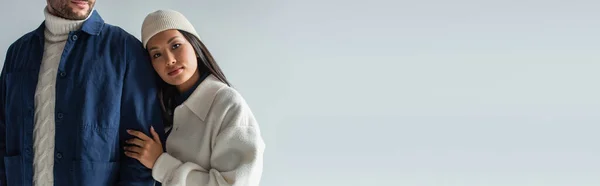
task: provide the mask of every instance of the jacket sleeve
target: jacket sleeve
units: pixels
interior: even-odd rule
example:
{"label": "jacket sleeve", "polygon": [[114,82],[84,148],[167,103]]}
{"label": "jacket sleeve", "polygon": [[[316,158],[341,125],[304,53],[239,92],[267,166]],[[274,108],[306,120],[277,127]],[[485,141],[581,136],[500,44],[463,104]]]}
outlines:
{"label": "jacket sleeve", "polygon": [[155,163],[153,170],[153,177],[164,185],[183,186],[258,186],[261,178],[263,163],[263,154],[265,147],[259,128],[252,114],[243,102],[232,103],[219,103],[218,98],[215,98],[215,104],[225,104],[229,105],[225,112],[221,129],[215,139],[215,143],[211,153],[210,162],[211,168],[204,168],[197,164],[190,162],[183,162],[172,156],[167,153],[163,153]]}
{"label": "jacket sleeve", "polygon": [[6,135],[5,112],[5,104],[6,90],[5,67],[10,59],[12,44],[7,52],[3,67],[0,76],[0,186],[7,186],[6,174],[4,158],[6,151]]}
{"label": "jacket sleeve", "polygon": [[124,78],[121,102],[119,141],[120,147],[118,151],[120,152],[120,165],[118,185],[137,186],[152,186],[155,182],[151,174],[151,170],[143,166],[138,160],[128,157],[124,153],[123,149],[126,140],[134,138],[125,131],[129,129],[141,131],[150,136],[150,127],[153,126],[159,135],[164,135],[164,131],[157,94],[156,74],[152,66],[147,53],[140,42],[134,36],[129,36],[125,44],[125,53],[127,66]]}

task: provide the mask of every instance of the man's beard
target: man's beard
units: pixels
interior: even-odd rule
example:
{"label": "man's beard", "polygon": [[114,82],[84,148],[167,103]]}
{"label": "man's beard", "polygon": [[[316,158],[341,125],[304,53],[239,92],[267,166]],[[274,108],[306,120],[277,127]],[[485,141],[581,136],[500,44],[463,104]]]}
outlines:
{"label": "man's beard", "polygon": [[[87,18],[91,12],[93,8],[93,4],[89,4],[88,6],[89,6],[88,12],[84,15],[79,15],[73,11],[73,8],[69,7],[68,3],[70,3],[67,1],[61,1],[63,2],[59,2],[52,4],[51,2],[49,6],[57,16],[67,19],[72,20],[83,20]],[[88,1],[84,1],[89,3],[91,3]]]}

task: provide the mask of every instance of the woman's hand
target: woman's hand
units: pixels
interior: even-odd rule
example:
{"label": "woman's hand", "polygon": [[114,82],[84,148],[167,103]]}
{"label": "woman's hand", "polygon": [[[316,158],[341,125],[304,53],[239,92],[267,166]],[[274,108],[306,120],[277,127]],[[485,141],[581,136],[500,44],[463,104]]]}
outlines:
{"label": "woman's hand", "polygon": [[126,143],[132,145],[124,147],[126,157],[127,156],[139,160],[142,164],[148,168],[152,169],[156,161],[163,152],[162,144],[158,135],[151,126],[151,132],[153,139],[141,132],[132,130],[127,130],[128,133],[136,137],[138,137],[126,141]]}

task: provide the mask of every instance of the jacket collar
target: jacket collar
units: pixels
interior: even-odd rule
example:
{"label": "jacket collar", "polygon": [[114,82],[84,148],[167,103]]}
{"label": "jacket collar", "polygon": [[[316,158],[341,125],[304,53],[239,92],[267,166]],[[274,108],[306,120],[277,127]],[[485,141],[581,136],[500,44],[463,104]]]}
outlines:
{"label": "jacket collar", "polygon": [[[96,35],[100,34],[105,22],[104,21],[96,10],[94,10],[90,13],[92,14],[83,24],[81,28],[82,31],[87,33],[91,35]],[[45,24],[45,20],[34,32],[36,35],[43,38],[44,36]]]}
{"label": "jacket collar", "polygon": [[213,75],[211,74],[196,88],[190,96],[183,104],[187,107],[196,115],[203,121],[205,121],[207,115],[219,90],[228,87],[227,85],[219,80]]}

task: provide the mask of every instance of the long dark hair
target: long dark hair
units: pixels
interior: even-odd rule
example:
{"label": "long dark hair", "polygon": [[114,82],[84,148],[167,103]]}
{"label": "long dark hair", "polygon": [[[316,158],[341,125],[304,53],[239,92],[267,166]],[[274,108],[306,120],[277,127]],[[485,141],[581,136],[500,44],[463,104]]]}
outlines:
{"label": "long dark hair", "polygon": [[[231,86],[229,82],[226,78],[223,72],[205,45],[197,37],[192,34],[182,30],[178,30],[186,39],[192,46],[198,59],[197,58],[198,63],[197,67],[198,72],[195,72],[201,74],[207,72],[213,75],[222,82],[230,86]],[[179,93],[175,86],[167,83],[160,78],[158,78],[159,92],[158,97],[161,104],[165,127],[169,127],[173,125],[173,116],[174,110],[176,106],[175,100]]]}

